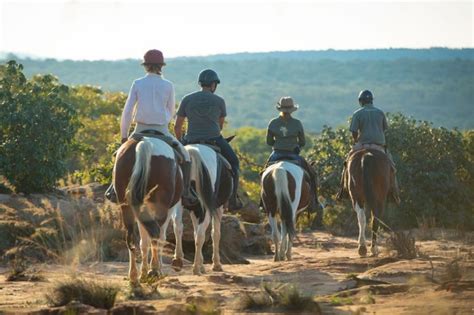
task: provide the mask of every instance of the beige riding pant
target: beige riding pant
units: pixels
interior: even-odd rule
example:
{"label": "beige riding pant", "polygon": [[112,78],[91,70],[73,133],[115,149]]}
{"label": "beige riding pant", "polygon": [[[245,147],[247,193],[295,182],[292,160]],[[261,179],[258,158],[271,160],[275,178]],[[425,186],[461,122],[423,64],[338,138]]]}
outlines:
{"label": "beige riding pant", "polygon": [[178,149],[184,158],[186,162],[191,162],[189,154],[185,149],[183,145],[170,133],[167,125],[146,124],[138,123],[137,123],[134,130],[130,136],[131,137],[134,133],[139,133],[146,130],[155,130],[162,133],[167,136],[173,139],[178,145]]}

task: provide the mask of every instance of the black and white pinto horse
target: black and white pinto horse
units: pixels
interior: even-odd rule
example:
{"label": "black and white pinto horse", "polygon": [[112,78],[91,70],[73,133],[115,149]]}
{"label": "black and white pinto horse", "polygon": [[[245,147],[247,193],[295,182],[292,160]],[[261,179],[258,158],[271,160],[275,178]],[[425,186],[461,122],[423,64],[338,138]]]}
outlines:
{"label": "black and white pinto horse", "polygon": [[[212,220],[212,231],[211,235],[213,244],[212,271],[222,271],[222,267],[220,259],[219,247],[221,234],[221,221],[225,205],[231,196],[233,184],[232,181],[232,173],[217,152],[208,146],[203,144],[191,144],[184,147],[190,155],[192,163],[191,172],[191,179],[195,184],[196,192],[199,200],[199,204],[191,209],[189,209],[194,228],[195,246],[195,256],[193,266],[193,274],[198,275],[205,273],[203,261],[202,248],[205,241],[205,233]],[[182,221],[183,207],[175,208],[173,219],[174,229],[176,240],[176,247],[175,258],[172,265],[177,269],[182,266],[183,253],[182,248],[182,240],[183,226]]]}
{"label": "black and white pinto horse", "polygon": [[[267,167],[263,173],[261,179],[261,196],[264,208],[268,215],[269,221],[272,231],[272,237],[275,247],[274,261],[278,261],[291,260],[292,241],[296,234],[295,225],[297,214],[307,208],[310,202],[310,183],[305,177],[304,170],[299,166],[293,163],[286,161],[281,161]],[[277,222],[277,214],[281,219],[281,236]],[[317,191],[316,196],[317,201]]]}

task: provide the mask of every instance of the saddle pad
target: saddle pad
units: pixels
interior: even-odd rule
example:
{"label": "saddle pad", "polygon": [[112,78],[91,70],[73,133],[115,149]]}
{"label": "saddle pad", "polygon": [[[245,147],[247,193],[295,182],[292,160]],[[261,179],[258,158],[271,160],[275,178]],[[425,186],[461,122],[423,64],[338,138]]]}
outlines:
{"label": "saddle pad", "polygon": [[166,143],[174,150],[178,162],[181,163],[184,161],[184,157],[179,150],[179,143],[178,143],[172,138],[156,131],[156,133],[134,133],[131,137],[138,142],[142,140],[144,138],[142,137],[155,138],[165,142]]}

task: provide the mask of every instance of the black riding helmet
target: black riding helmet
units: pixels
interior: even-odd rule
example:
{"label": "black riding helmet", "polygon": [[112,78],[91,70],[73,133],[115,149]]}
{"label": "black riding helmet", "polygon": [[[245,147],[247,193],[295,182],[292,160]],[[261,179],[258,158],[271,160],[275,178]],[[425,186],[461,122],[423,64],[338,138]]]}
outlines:
{"label": "black riding helmet", "polygon": [[208,86],[215,82],[217,84],[221,83],[220,82],[220,80],[217,74],[214,70],[210,69],[207,69],[203,70],[199,73],[198,82],[201,85]]}
{"label": "black riding helmet", "polygon": [[373,95],[371,91],[367,90],[364,90],[360,92],[358,98],[360,104],[363,105],[368,104],[372,104],[373,100]]}

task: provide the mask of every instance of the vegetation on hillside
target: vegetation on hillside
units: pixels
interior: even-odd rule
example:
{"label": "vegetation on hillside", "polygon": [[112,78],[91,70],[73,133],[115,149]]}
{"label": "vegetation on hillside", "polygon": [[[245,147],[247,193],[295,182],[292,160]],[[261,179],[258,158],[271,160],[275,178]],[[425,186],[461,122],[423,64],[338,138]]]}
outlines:
{"label": "vegetation on hillside", "polygon": [[[197,89],[197,76],[200,70],[210,66],[218,72],[222,82],[217,91],[226,99],[231,127],[253,126],[259,128],[265,128],[274,111],[275,104],[281,96],[290,95],[302,106],[296,114],[303,122],[308,131],[318,132],[324,125],[337,126],[344,123],[357,107],[357,95],[360,90],[369,89],[374,92],[377,104],[389,112],[398,112],[432,121],[436,126],[457,127],[465,129],[474,128],[474,113],[471,109],[474,99],[474,49],[454,50],[437,48],[421,50],[394,49],[388,50],[368,50],[339,52],[335,51],[319,52],[289,52],[258,54],[242,54],[169,59],[163,75],[174,82],[178,99]],[[90,84],[101,86],[104,90],[128,92],[133,80],[143,75],[139,60],[103,61],[59,61],[51,59],[41,60],[24,59],[25,73],[29,76],[39,73],[56,74],[63,83],[71,85]]]}
{"label": "vegetation on hillside", "polygon": [[[38,76],[28,81],[22,73],[22,67],[14,62],[0,66],[2,87],[0,95],[0,140],[0,174],[6,178],[16,191],[37,192],[53,189],[58,180],[68,175],[67,182],[85,183],[95,181],[106,183],[110,182],[113,163],[112,153],[119,146],[119,117],[126,95],[120,92],[104,92],[101,88],[90,86],[65,86],[52,76]],[[418,121],[401,114],[389,115],[390,130],[387,135],[388,142],[397,166],[403,202],[399,208],[389,207],[385,217],[387,224],[403,227],[411,227],[424,220],[431,220],[440,225],[455,227],[474,228],[474,179],[474,131],[468,130],[462,131],[437,127],[427,121]],[[339,225],[344,228],[352,213],[349,204],[335,205],[334,197],[339,185],[339,178],[344,158],[350,148],[351,141],[347,128],[324,127],[318,130],[316,136],[310,135],[304,155],[316,162],[321,181],[320,194],[328,205],[324,220],[331,225]],[[265,143],[265,130],[253,127],[225,130],[226,134],[234,133],[238,135],[233,142],[241,160],[243,186],[251,199],[258,202],[259,184],[259,173],[271,150]],[[316,118],[302,109],[299,113],[307,119]],[[269,118],[277,114],[273,108]]]}

